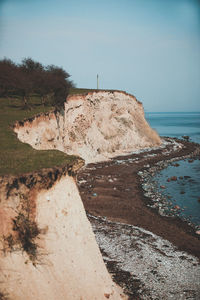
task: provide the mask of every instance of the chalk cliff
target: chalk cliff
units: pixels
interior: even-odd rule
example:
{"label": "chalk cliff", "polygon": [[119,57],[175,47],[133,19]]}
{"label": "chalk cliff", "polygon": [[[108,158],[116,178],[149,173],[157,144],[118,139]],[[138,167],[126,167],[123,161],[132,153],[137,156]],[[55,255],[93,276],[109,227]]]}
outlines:
{"label": "chalk cliff", "polygon": [[74,177],[77,169],[84,163],[80,159],[73,166],[43,170],[41,172],[14,177],[0,177],[0,250],[0,299],[19,300],[39,300],[43,299],[54,300],[70,300],[79,299],[89,300],[94,299],[98,300],[105,299],[126,299],[120,288],[114,284],[104,264],[92,230],[81,201]]}
{"label": "chalk cliff", "polygon": [[33,148],[41,150],[50,149],[57,149],[69,154],[79,155],[88,163],[107,159],[115,156],[124,153],[147,147],[155,146],[161,143],[160,137],[149,125],[145,119],[142,105],[135,97],[124,92],[117,91],[113,92],[100,91],[81,95],[69,96],[66,103],[63,113],[52,113],[39,116],[31,120],[16,124],[15,129],[19,139],[24,142],[29,143]]}
{"label": "chalk cliff", "polygon": [[[86,215],[76,184],[76,172],[83,164],[83,159],[77,159],[70,165],[49,169],[45,169],[38,172],[16,176],[0,176],[0,299],[19,300],[29,299],[68,300],[81,300],[126,299],[121,289],[114,284],[105,266]],[[145,119],[142,104],[133,96],[120,91],[110,92],[100,91],[82,95],[70,96],[67,100],[63,111],[46,113],[24,121],[16,122],[14,130],[20,140],[38,150],[57,149],[69,154],[74,154],[80,156],[87,162],[93,162],[107,159],[117,155],[142,148],[159,145],[161,141],[156,132],[150,128]]]}

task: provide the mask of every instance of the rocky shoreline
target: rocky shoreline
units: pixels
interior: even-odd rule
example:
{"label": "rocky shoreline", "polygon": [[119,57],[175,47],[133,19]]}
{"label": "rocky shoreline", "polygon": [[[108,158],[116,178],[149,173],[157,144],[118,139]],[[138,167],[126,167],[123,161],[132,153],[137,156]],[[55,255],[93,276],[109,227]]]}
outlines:
{"label": "rocky shoreline", "polygon": [[[165,216],[174,218],[175,217],[179,217],[195,230],[196,234],[200,234],[200,224],[195,224],[189,219],[185,217],[180,217],[181,208],[177,205],[175,205],[171,200],[170,202],[171,196],[165,194],[160,190],[165,190],[167,187],[167,185],[161,185],[159,188],[157,185],[154,177],[161,171],[169,166],[173,166],[178,167],[179,165],[177,161],[185,161],[187,160],[191,162],[195,161],[195,159],[199,160],[198,158],[193,157],[191,160],[189,155],[177,158],[171,159],[167,161],[163,161],[156,163],[156,165],[150,167],[146,170],[137,172],[139,176],[140,174],[142,187],[144,191],[144,195],[150,199],[151,199],[152,203],[147,205],[150,207],[158,210],[158,212],[161,216]],[[167,182],[174,181],[178,182],[178,180],[189,179],[191,176],[180,176],[179,178],[173,175],[167,179]]]}
{"label": "rocky shoreline", "polygon": [[[199,299],[199,283],[200,271],[198,262],[200,257],[199,251],[200,245],[200,239],[194,228],[176,216],[176,211],[171,218],[164,215],[163,203],[162,199],[155,199],[155,195],[149,188],[144,192],[142,185],[148,176],[151,178],[153,174],[173,161],[185,158],[194,158],[199,159],[200,148],[198,144],[172,138],[165,138],[161,147],[149,149],[118,157],[106,162],[90,164],[83,168],[78,175],[78,182],[80,193],[98,242],[108,269],[113,275],[114,280],[126,290],[132,299]],[[108,245],[113,244],[112,249],[108,250],[104,243],[104,239],[109,239]],[[181,277],[183,273],[184,280],[177,281],[177,277]],[[140,267],[137,272],[135,272],[139,265],[145,268],[142,272]],[[121,250],[121,257],[116,250],[119,246]],[[126,269],[127,261],[133,267]],[[178,282],[173,287],[173,280]],[[139,248],[138,243],[144,245]],[[151,262],[149,266],[147,257]],[[159,244],[164,246],[154,246]],[[169,250],[164,251],[165,247]]]}
{"label": "rocky shoreline", "polygon": [[175,300],[184,299],[199,299],[200,295],[200,266],[197,258],[183,251],[179,251],[172,243],[148,231],[136,226],[115,222],[111,222],[105,218],[92,216],[88,213],[88,218],[90,221],[103,257],[105,263],[115,282],[121,286],[126,294],[129,296],[129,300],[143,299],[147,300],[152,299],[171,299]]}

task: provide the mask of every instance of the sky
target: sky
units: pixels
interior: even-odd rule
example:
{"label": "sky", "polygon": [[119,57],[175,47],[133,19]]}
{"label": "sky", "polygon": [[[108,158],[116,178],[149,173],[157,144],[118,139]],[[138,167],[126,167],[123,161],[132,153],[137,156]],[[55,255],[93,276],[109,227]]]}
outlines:
{"label": "sky", "polygon": [[123,90],[136,96],[143,104],[145,111],[200,111],[200,0],[194,0],[78,0],[0,0],[0,59],[7,57],[19,64],[23,58],[29,57],[46,65],[54,64],[63,68],[70,74],[73,81],[78,88],[97,88],[97,73],[99,77],[99,88]]}

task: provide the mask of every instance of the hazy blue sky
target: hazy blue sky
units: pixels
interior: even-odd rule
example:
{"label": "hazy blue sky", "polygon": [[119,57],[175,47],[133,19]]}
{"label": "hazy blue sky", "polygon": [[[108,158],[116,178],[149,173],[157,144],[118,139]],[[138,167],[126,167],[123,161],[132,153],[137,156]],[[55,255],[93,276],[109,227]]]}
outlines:
{"label": "hazy blue sky", "polygon": [[23,57],[31,57],[45,65],[54,64],[62,67],[71,74],[71,79],[76,83],[77,87],[96,88],[96,75],[99,74],[100,88],[111,89],[121,89],[133,94],[142,102],[146,111],[200,111],[200,1],[196,0],[61,0],[0,0],[0,58],[6,57],[10,58],[16,62],[20,62]]}

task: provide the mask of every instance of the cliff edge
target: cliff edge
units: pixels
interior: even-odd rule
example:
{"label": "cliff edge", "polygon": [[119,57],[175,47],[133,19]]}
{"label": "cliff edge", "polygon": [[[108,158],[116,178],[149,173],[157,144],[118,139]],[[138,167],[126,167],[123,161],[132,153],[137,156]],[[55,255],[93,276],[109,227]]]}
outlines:
{"label": "cliff edge", "polygon": [[51,300],[94,299],[126,299],[121,289],[114,284],[105,266],[83,206],[77,187],[75,177],[77,171],[83,164],[83,160],[77,160],[76,163],[64,167],[49,169],[19,176],[5,176],[0,178],[0,250],[0,299],[19,300],[27,299],[31,300],[47,299]]}
{"label": "cliff edge", "polygon": [[[84,163],[82,159],[75,158],[72,162],[59,167],[47,168],[22,174],[0,176],[0,299],[21,300],[25,299],[74,300],[126,299],[121,289],[114,284],[105,266],[81,200],[76,183],[76,172]],[[150,128],[145,119],[142,105],[134,96],[118,91],[95,91],[82,95],[69,96],[62,112],[47,112],[15,123],[14,131],[21,142],[31,145],[34,149],[41,150],[55,149],[66,153],[80,156],[87,162],[106,160],[117,155],[148,147],[159,145],[161,141],[156,132]],[[33,163],[29,157],[32,168]]]}
{"label": "cliff edge", "polygon": [[105,160],[112,157],[143,148],[155,146],[162,144],[160,138],[156,132],[150,127],[145,118],[142,104],[133,96],[124,92],[116,91],[97,91],[83,95],[77,95],[69,96],[65,105],[65,110],[61,113],[49,113],[45,115],[40,115],[33,119],[16,123],[15,130],[19,139],[23,142],[29,143],[34,148],[40,150],[53,149],[57,149],[66,153],[81,156],[87,163]]}

